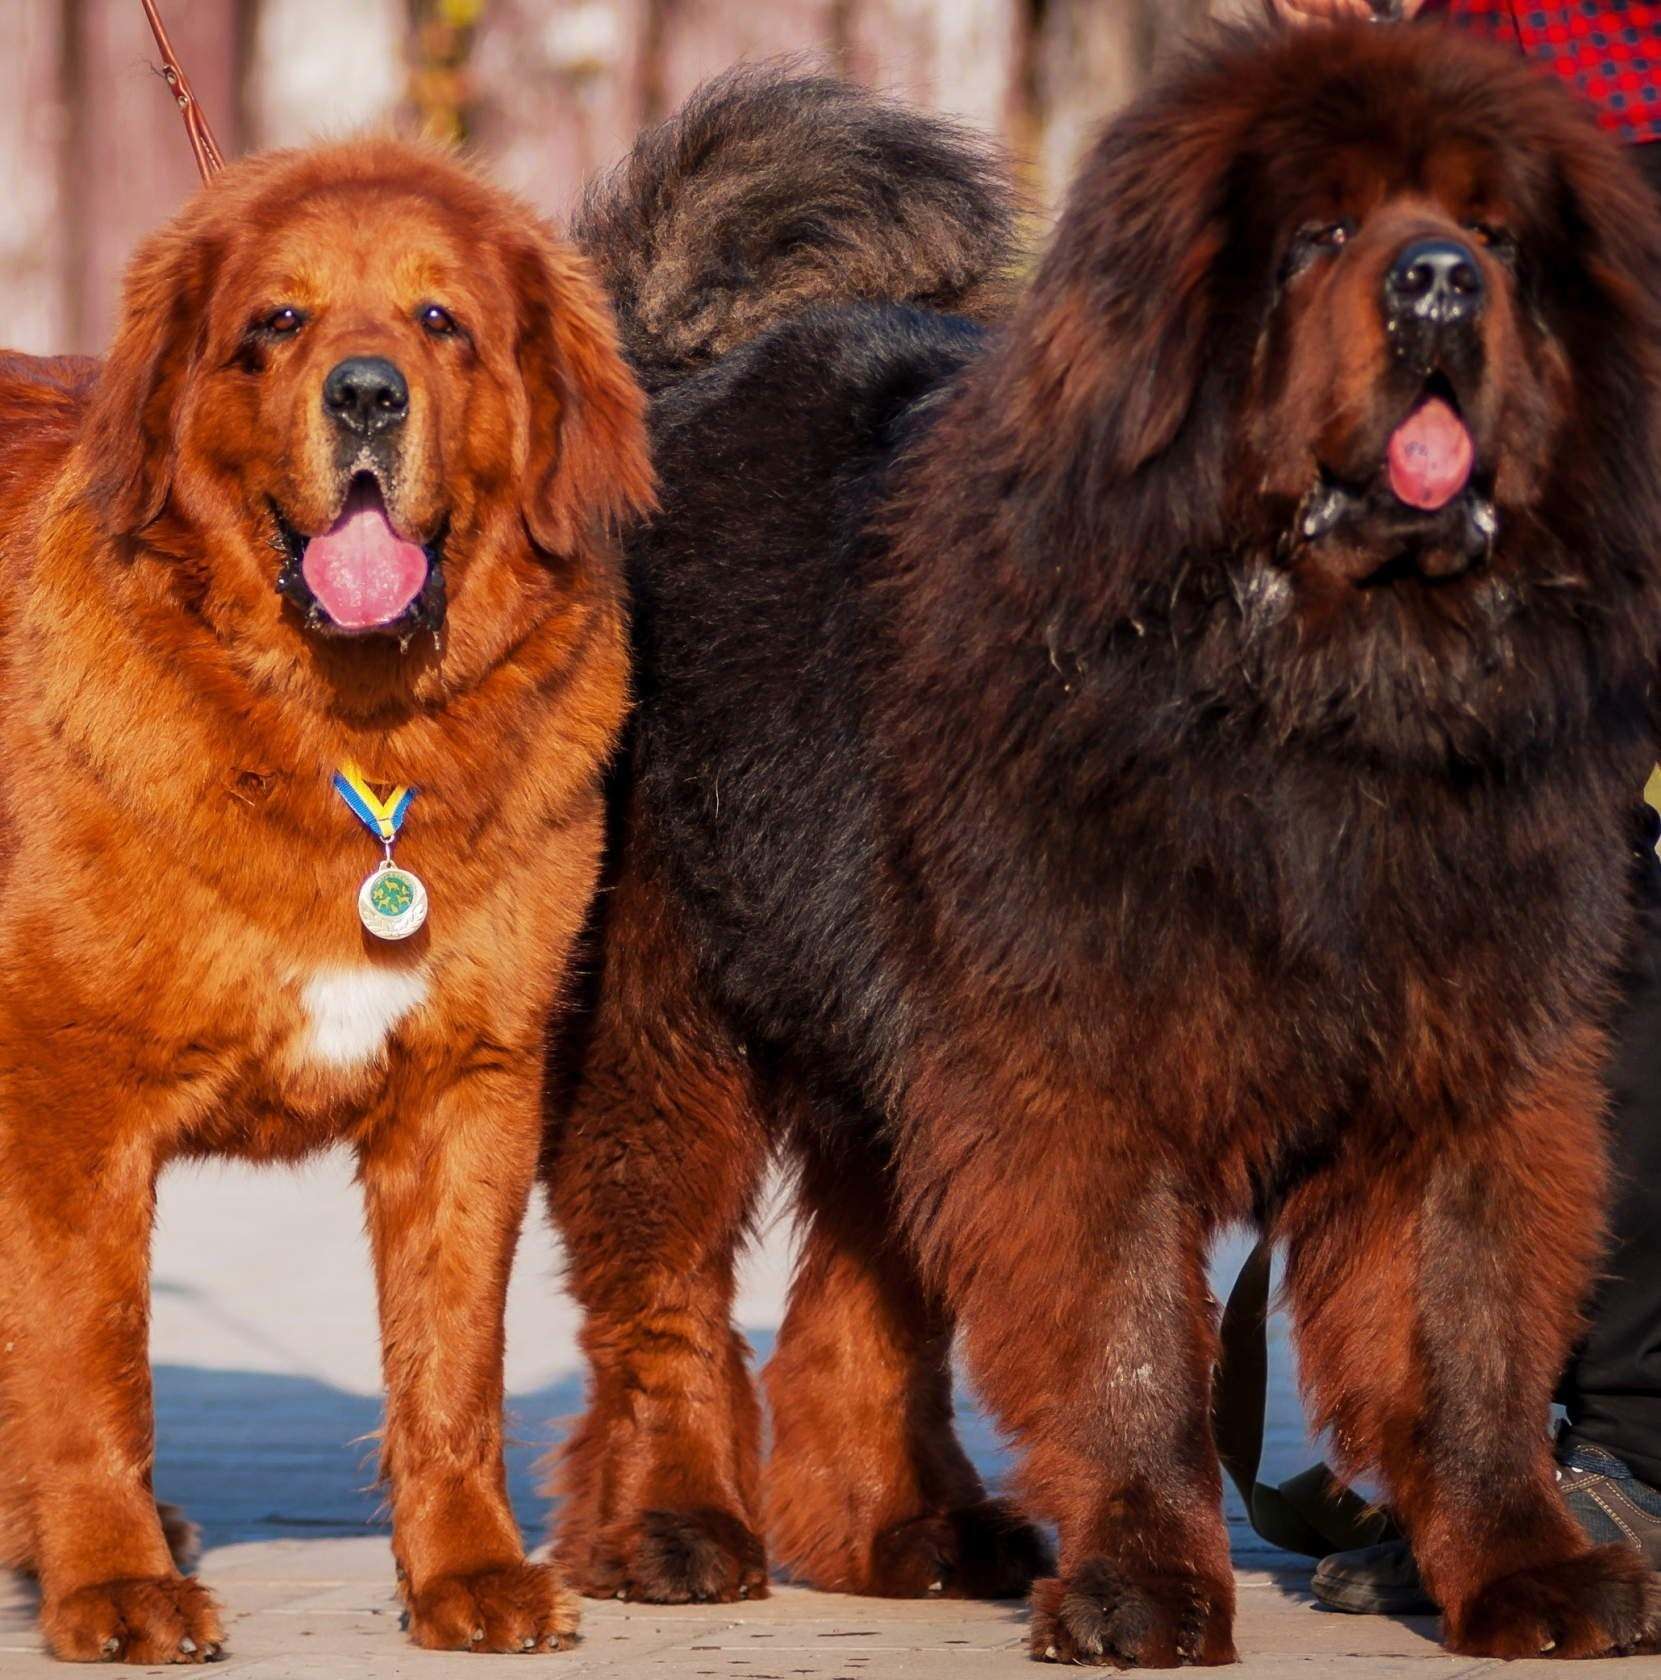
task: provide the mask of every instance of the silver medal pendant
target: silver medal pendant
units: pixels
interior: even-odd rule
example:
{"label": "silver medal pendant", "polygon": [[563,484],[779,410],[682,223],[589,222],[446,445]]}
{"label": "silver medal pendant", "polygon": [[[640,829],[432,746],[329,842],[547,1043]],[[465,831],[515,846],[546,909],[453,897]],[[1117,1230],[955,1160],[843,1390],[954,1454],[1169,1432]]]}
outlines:
{"label": "silver medal pendant", "polygon": [[370,934],[387,941],[403,940],[417,932],[426,921],[429,898],[423,883],[410,871],[394,864],[390,853],[364,880],[358,893],[358,912],[363,925]]}

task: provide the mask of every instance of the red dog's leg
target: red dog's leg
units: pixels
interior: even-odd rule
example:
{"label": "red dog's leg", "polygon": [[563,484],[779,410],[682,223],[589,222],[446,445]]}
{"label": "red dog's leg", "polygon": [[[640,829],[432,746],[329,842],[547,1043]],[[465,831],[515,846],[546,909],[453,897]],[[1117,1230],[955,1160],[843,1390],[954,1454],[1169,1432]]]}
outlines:
{"label": "red dog's leg", "polygon": [[538,1141],[538,1057],[529,1046],[510,1061],[460,1073],[435,1099],[405,1103],[368,1138],[359,1155],[379,1292],[387,1405],[382,1470],[391,1490],[395,1552],[413,1640],[429,1648],[503,1652],[564,1647],[577,1629],[577,1602],[550,1565],[526,1563],[519,1529],[507,1497],[502,1451],[504,1310],[509,1269],[534,1177]]}
{"label": "red dog's leg", "polygon": [[6,1349],[4,1382],[6,1476],[13,1479],[8,1543],[40,1576],[42,1631],[54,1656],[78,1661],[201,1662],[217,1654],[223,1638],[215,1603],[203,1585],[178,1575],[151,1491],[153,1420],[147,1344],[149,1244],[156,1169],[149,1138],[134,1126],[121,1143],[122,1124],[108,1118],[108,1093],[83,1093],[97,1122],[82,1124],[61,1094],[30,1106],[39,1120],[0,1115],[0,1325]]}
{"label": "red dog's leg", "polygon": [[1008,1081],[1014,1094],[997,1125],[975,1127],[970,1094],[985,1104],[995,1087],[985,1075],[957,1082],[928,1105],[938,1121],[913,1133],[900,1165],[910,1224],[927,1264],[950,1292],[971,1374],[998,1418],[1024,1450],[1019,1479],[1028,1510],[1057,1524],[1061,1574],[1034,1585],[1031,1650],[1040,1659],[1096,1665],[1155,1667],[1232,1662],[1234,1586],[1208,1409],[1215,1338],[1203,1253],[1207,1232],[1176,1162],[1166,1163],[1151,1147],[1106,1147],[1111,1130],[1077,1120],[1085,1099],[1045,1098],[1039,1073]]}
{"label": "red dog's leg", "polygon": [[850,1137],[844,1149],[812,1148],[803,1169],[798,1192],[808,1227],[776,1353],[765,1371],[774,1438],[765,1478],[768,1538],[782,1562],[804,1581],[826,1589],[889,1596],[1012,1597],[1053,1567],[1046,1542],[1010,1503],[989,1500],[954,1431],[950,1369],[951,1321],[942,1304],[923,1289],[893,1208],[888,1161]]}
{"label": "red dog's leg", "polygon": [[588,1411],[563,1453],[556,1552],[583,1593],[655,1602],[726,1601],[767,1596],[767,1567],[758,1527],[759,1411],[745,1345],[731,1325],[736,1256],[748,1228],[770,1156],[767,1130],[749,1064],[698,999],[697,979],[641,874],[627,872],[606,907],[608,936],[590,1033],[569,1109],[554,1119],[546,1169],[550,1207],[567,1247],[570,1286],[587,1314],[582,1339],[592,1369]]}
{"label": "red dog's leg", "polygon": [[1360,1146],[1297,1193],[1276,1225],[1288,1240],[1288,1287],[1313,1414],[1352,1469],[1377,1469],[1410,1536],[1429,1592],[1444,1606],[1444,1640],[1450,1649],[1479,1657],[1584,1656],[1639,1647],[1655,1639],[1657,1617],[1642,1558],[1620,1547],[1593,1549],[1556,1494],[1545,1428],[1552,1388],[1568,1353],[1598,1253],[1605,1173],[1595,1055],[1585,1047],[1561,1059],[1497,1124],[1398,1131],[1401,1147],[1386,1160]]}

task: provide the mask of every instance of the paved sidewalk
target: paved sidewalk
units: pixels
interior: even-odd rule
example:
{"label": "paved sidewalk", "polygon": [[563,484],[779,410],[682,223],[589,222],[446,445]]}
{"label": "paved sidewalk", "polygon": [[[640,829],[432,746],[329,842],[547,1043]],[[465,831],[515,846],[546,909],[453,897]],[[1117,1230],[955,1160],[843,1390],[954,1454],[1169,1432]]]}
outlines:
{"label": "paved sidewalk", "polygon": [[[158,1419],[157,1489],[201,1523],[209,1549],[201,1572],[217,1589],[229,1619],[228,1660],[214,1672],[270,1680],[354,1680],[354,1676],[482,1679],[542,1662],[550,1675],[602,1674],[633,1680],[672,1674],[690,1680],[996,1680],[1037,1674],[1023,1655],[1025,1613],[1021,1606],[860,1600],[782,1588],[761,1605],[673,1608],[589,1604],[579,1648],[539,1659],[440,1655],[415,1651],[401,1637],[368,1440],[379,1418],[373,1298],[356,1197],[343,1161],[334,1157],[295,1172],[204,1166],[164,1181],[156,1242],[153,1339]],[[1502,1666],[1449,1658],[1433,1644],[1431,1624],[1328,1615],[1304,1591],[1308,1568],[1261,1546],[1234,1513],[1243,1675],[1456,1680]],[[516,1443],[509,1456],[512,1493],[528,1535],[539,1542],[546,1517],[536,1466],[581,1403],[573,1308],[557,1285],[557,1255],[537,1210],[529,1224],[510,1300],[508,1376]],[[737,1316],[763,1357],[780,1317],[789,1256],[786,1232],[776,1227],[747,1266]],[[0,1575],[0,1680],[41,1680],[70,1672],[41,1656],[26,1590]],[[1281,1476],[1308,1462],[1284,1348],[1277,1349],[1265,1474]],[[996,1433],[965,1400],[964,1438],[977,1463],[995,1480],[1006,1464]],[[1632,1659],[1610,1672],[1624,1680],[1661,1680],[1661,1659]],[[1217,1287],[1224,1288],[1242,1251],[1238,1244],[1218,1259]],[[1528,1662],[1503,1667],[1508,1678],[1562,1670]]]}
{"label": "paved sidewalk", "polygon": [[[1041,1673],[1024,1654],[1025,1611],[1020,1606],[855,1599],[780,1587],[768,1601],[741,1606],[664,1608],[591,1602],[586,1608],[582,1642],[570,1653],[529,1658],[426,1653],[403,1643],[391,1591],[390,1553],[383,1539],[262,1542],[228,1546],[209,1554],[204,1563],[229,1613],[228,1658],[212,1672],[246,1680],[477,1680],[538,1669],[550,1676],[604,1675],[619,1680],[657,1680],[658,1676],[728,1680],[1026,1680]],[[1478,1663],[1446,1656],[1433,1642],[1433,1624],[1331,1615],[1313,1607],[1295,1579],[1251,1568],[1241,1572],[1237,1639],[1244,1661],[1233,1673],[1249,1677],[1306,1676],[1313,1680],[1458,1680],[1489,1671],[1516,1679],[1564,1672],[1552,1662]],[[35,1653],[33,1637],[21,1632],[15,1605],[0,1611],[0,1672],[9,1680],[61,1680],[66,1670]],[[1661,1659],[1631,1659],[1610,1673],[1621,1680],[1661,1675]]]}

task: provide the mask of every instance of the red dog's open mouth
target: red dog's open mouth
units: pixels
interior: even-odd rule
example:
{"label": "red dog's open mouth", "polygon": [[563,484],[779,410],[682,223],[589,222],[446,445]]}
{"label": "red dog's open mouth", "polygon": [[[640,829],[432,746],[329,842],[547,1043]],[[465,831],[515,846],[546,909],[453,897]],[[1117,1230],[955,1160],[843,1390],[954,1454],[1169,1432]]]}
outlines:
{"label": "red dog's open mouth", "polygon": [[445,598],[441,555],[437,542],[422,545],[400,535],[391,522],[379,482],[371,472],[354,476],[339,514],[327,531],[307,539],[278,514],[278,523],[288,558],[276,584],[279,591],[304,611],[308,627],[327,633],[350,635],[391,634],[407,637],[420,629],[438,630],[444,618]]}
{"label": "red dog's open mouth", "polygon": [[397,535],[389,519],[379,484],[366,472],[354,478],[340,513],[329,530],[308,542],[300,568],[307,586],[336,627],[345,630],[370,630],[388,627],[404,615],[426,584],[429,566],[424,548]]}

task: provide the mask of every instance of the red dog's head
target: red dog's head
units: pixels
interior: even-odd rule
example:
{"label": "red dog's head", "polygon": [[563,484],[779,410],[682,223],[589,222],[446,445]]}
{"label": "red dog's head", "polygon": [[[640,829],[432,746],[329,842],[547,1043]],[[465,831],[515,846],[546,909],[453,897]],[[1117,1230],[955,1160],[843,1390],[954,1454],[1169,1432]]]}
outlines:
{"label": "red dog's head", "polygon": [[166,585],[178,610],[196,615],[275,683],[290,666],[320,673],[338,689],[433,691],[475,680],[570,583],[562,569],[588,553],[601,527],[650,503],[641,396],[617,351],[610,315],[581,257],[549,236],[525,207],[486,186],[437,148],[362,140],[307,152],[270,154],[231,166],[138,253],[127,278],[120,329],[95,393],[85,464],[105,527],[170,562]]}

